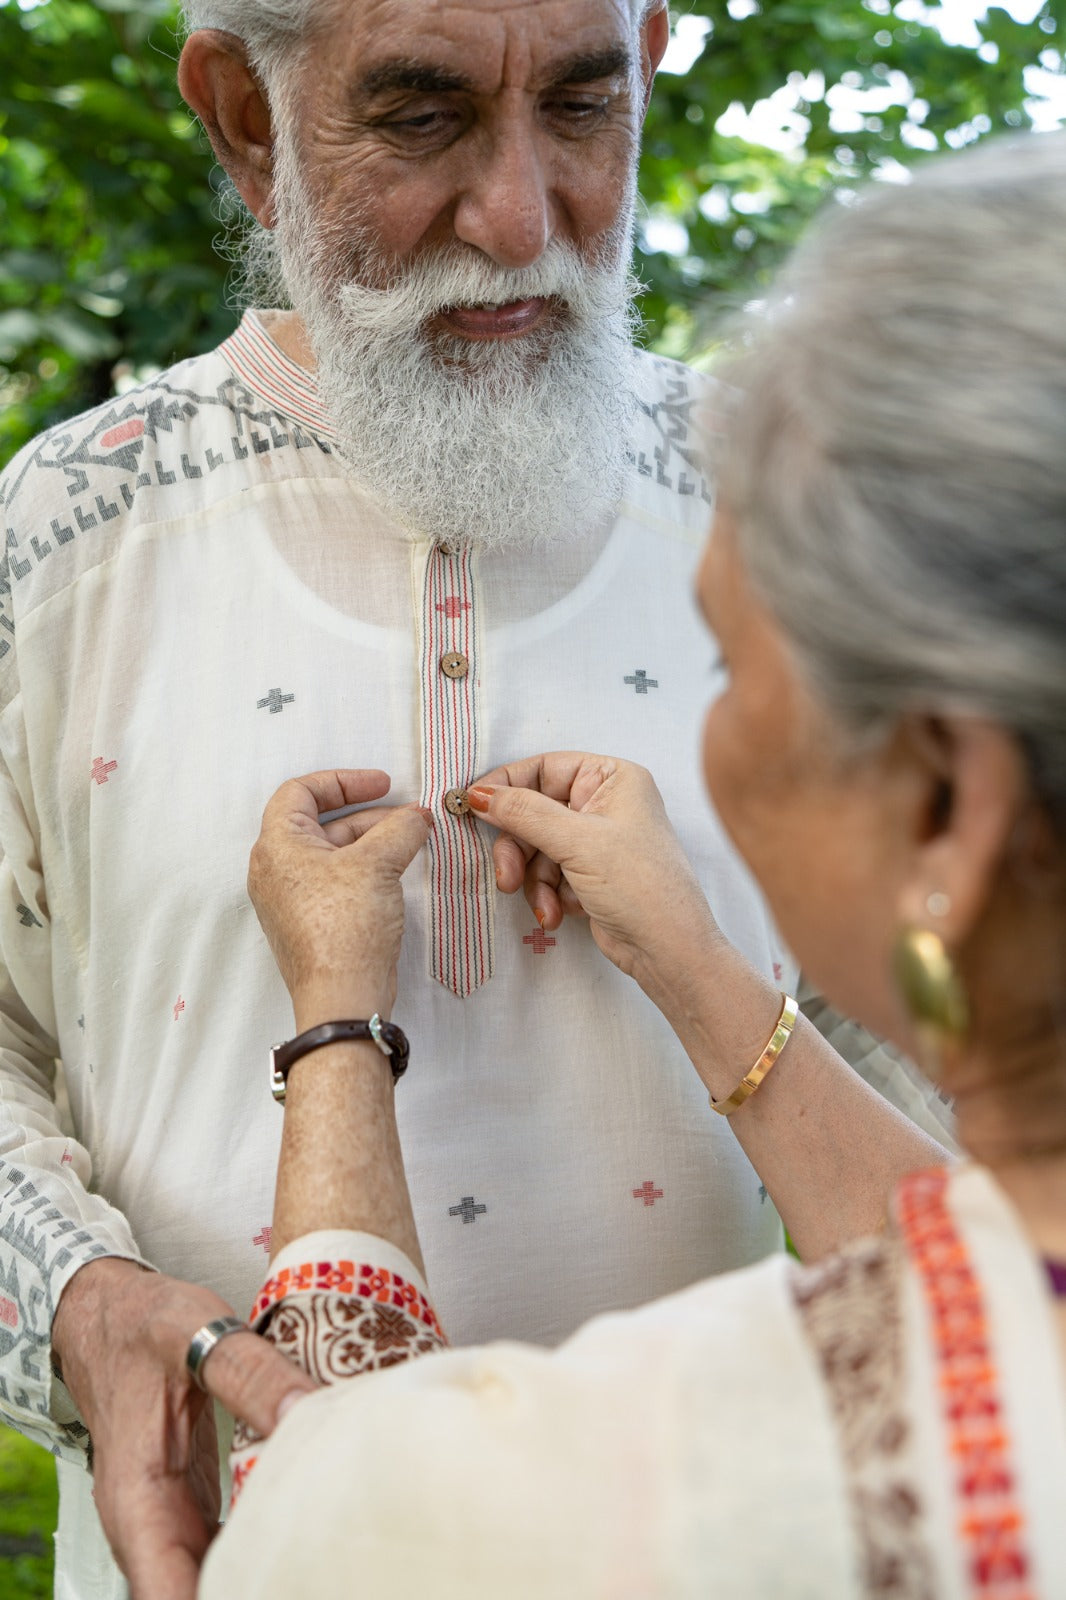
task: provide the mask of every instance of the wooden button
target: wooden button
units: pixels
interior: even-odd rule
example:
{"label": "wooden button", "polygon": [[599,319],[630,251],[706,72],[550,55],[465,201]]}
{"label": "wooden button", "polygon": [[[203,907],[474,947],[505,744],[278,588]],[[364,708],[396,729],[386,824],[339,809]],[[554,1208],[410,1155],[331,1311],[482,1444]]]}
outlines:
{"label": "wooden button", "polygon": [[471,809],[464,788],[452,788],[445,793],[444,800],[445,809],[453,816],[460,816],[468,814]]}
{"label": "wooden button", "polygon": [[442,656],[440,665],[443,673],[452,680],[461,679],[466,676],[469,670],[469,660],[464,654],[457,652],[448,652]]}

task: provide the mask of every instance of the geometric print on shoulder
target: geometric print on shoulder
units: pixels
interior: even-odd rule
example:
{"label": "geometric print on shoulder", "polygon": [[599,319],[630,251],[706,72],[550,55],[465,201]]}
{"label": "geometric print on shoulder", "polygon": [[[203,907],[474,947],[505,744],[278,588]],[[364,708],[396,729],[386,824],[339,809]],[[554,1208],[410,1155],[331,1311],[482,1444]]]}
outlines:
{"label": "geometric print on shoulder", "polygon": [[709,506],[713,499],[698,423],[698,413],[710,390],[709,381],[677,362],[647,355],[645,359],[655,378],[656,399],[637,398],[638,418],[633,447],[627,450],[628,461],[641,477],[649,479],[662,490],[680,497],[697,496]]}
{"label": "geometric print on shoulder", "polygon": [[[330,455],[330,445],[272,409],[231,374],[210,394],[183,387],[166,377],[46,432],[24,457],[17,473],[5,484],[5,550],[0,566],[0,598],[10,594],[10,587],[66,545],[108,524],[133,507],[139,489],[178,490],[225,467],[264,453],[313,448]],[[66,488],[67,509],[21,539],[13,527],[19,497],[30,475],[53,474]],[[195,422],[210,417],[211,440],[197,440]],[[29,505],[22,525],[32,524],[40,512]],[[0,637],[0,657],[7,645]]]}

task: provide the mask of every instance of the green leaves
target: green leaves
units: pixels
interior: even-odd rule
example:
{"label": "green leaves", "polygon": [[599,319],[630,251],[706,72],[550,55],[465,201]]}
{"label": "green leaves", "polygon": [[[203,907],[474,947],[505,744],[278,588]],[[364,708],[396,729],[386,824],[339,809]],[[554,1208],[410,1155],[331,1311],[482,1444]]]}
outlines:
{"label": "green leaves", "polygon": [[[637,265],[649,286],[645,307],[648,339],[689,355],[707,339],[716,314],[759,293],[788,249],[829,194],[899,164],[920,160],[925,150],[956,146],[995,131],[1027,126],[1025,69],[1038,61],[1061,76],[1062,61],[1046,54],[1062,37],[1062,24],[1047,3],[1030,23],[1017,23],[1003,7],[993,7],[980,30],[986,49],[948,44],[915,5],[878,0],[790,0],[757,8],[718,0],[692,0],[685,15],[706,18],[711,25],[702,52],[684,76],[660,75],[647,123],[640,187],[653,220],[668,218],[687,232],[688,248],[673,256],[654,249],[655,227],[645,228]],[[761,108],[760,124],[770,130],[757,138],[744,114],[772,96],[774,118]]]}
{"label": "green leaves", "polygon": [[[705,27],[703,46],[686,74],[660,73],[647,123],[640,184],[644,202],[638,258],[648,339],[675,354],[689,354],[707,338],[716,313],[757,294],[824,198],[890,163],[920,160],[924,149],[962,143],[998,129],[1027,125],[1025,69],[1037,63],[1061,77],[1064,26],[1049,0],[1030,23],[1017,23],[1003,6],[992,6],[980,30],[986,49],[948,44],[910,0],[762,0],[692,0],[678,20],[685,38]],[[217,342],[235,322],[225,300],[226,266],[212,248],[219,229],[210,179],[211,151],[176,91],[177,10],[164,0],[45,0],[28,8],[0,0],[0,461],[47,423],[108,397],[116,376],[167,363]],[[760,101],[758,125],[746,119]]]}
{"label": "green leaves", "polygon": [[218,227],[209,180],[211,153],[176,91],[176,12],[161,0],[84,4],[79,0],[49,0],[25,12],[9,2],[0,9],[0,281],[0,460],[48,423],[107,397],[119,359],[125,372],[161,365],[218,341],[234,324],[223,297],[225,269],[211,249]]}

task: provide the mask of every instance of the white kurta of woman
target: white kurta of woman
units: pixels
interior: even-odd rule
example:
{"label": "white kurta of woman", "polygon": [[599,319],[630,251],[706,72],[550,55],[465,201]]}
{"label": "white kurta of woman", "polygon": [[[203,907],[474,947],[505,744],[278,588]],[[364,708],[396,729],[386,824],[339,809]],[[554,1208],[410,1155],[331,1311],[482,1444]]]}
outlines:
{"label": "white kurta of woman", "polygon": [[[63,1286],[94,1255],[124,1255],[217,1290],[243,1315],[266,1267],[281,1115],[268,1090],[268,1047],[293,1033],[289,1002],[244,889],[247,863],[266,799],[289,776],[335,766],[385,768],[396,802],[421,801],[437,818],[431,844],[405,876],[407,923],[395,1018],[411,1038],[412,1064],[398,1092],[399,1120],[417,1223],[438,1312],[453,1344],[506,1336],[552,1344],[601,1310],[630,1307],[776,1250],[781,1226],[757,1178],[660,1015],[597,951],[581,921],[545,935],[520,897],[498,897],[484,825],[449,810],[449,794],[499,762],[547,749],[586,748],[637,760],[652,769],[727,937],[785,988],[796,980],[753,884],[707,810],[695,754],[712,653],[688,592],[711,501],[694,447],[699,379],[667,360],[641,358],[625,496],[609,526],[583,529],[549,548],[480,553],[422,542],[388,520],[340,462],[311,377],[285,357],[252,314],[221,348],[43,436],[14,460],[1,483],[6,543],[0,614],[0,1047],[0,1414],[60,1457],[59,1594],[110,1597],[125,1592],[92,1510],[82,1427],[50,1364],[50,1323]],[[53,1101],[54,1060],[62,1059],[76,1138],[64,1135]]]}

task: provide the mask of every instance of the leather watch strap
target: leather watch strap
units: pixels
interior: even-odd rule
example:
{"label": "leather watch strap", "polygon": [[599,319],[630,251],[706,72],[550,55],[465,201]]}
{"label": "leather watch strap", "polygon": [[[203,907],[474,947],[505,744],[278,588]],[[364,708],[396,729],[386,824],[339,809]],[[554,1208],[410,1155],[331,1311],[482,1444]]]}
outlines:
{"label": "leather watch strap", "polygon": [[402,1076],[408,1065],[409,1043],[404,1033],[396,1024],[382,1020],[376,1012],[369,1020],[343,1020],[324,1023],[307,1030],[288,1041],[274,1046],[271,1051],[271,1088],[274,1098],[280,1103],[284,1102],[288,1074],[295,1062],[316,1049],[337,1042],[365,1041],[373,1043],[390,1061],[394,1084]]}

